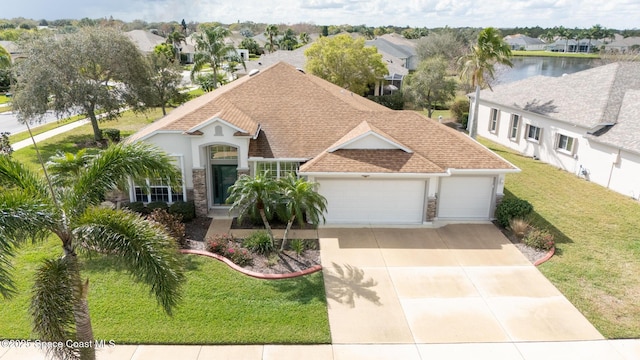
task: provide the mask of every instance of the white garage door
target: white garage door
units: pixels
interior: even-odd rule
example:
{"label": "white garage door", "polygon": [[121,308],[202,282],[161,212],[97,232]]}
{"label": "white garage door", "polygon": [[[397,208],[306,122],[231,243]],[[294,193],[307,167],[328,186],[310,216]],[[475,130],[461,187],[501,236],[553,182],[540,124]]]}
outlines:
{"label": "white garage door", "polygon": [[486,220],[490,218],[491,203],[493,196],[493,191],[494,177],[447,177],[440,179],[440,190],[438,204],[438,219],[471,219]]}
{"label": "white garage door", "polygon": [[327,209],[326,220],[328,224],[413,224],[422,223],[424,210],[425,180],[399,180],[377,179],[315,179],[319,184],[318,190],[327,200]]}

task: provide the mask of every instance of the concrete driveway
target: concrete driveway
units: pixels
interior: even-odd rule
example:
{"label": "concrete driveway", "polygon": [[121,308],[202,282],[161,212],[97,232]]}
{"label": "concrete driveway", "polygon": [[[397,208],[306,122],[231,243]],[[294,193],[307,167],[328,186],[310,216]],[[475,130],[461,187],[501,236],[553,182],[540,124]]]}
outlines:
{"label": "concrete driveway", "polygon": [[590,340],[602,340],[602,336],[584,317],[492,224],[482,225],[449,225],[438,229],[324,228],[319,230],[321,253],[329,310],[329,320],[334,347],[340,344],[421,344],[494,343],[489,349],[494,356],[502,343]]}

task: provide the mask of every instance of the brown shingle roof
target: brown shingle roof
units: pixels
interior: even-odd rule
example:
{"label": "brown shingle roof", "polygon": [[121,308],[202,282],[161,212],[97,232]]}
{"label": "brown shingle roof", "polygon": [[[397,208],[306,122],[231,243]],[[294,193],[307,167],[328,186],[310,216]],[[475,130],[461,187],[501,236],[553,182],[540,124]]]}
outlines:
{"label": "brown shingle roof", "polygon": [[[192,129],[217,117],[254,136],[261,129],[256,139],[250,141],[249,157],[316,159],[304,165],[302,169],[321,169],[325,171],[389,172],[393,171],[427,173],[442,172],[449,168],[466,169],[514,169],[513,166],[466,136],[412,111],[395,111],[359,96],[312,75],[304,73],[285,63],[278,63],[252,76],[244,77],[183,105],[162,119],[132,136],[133,140],[141,139],[158,131],[170,131],[182,132]],[[328,154],[329,149],[340,140],[363,131],[357,126],[365,126],[382,136],[411,150],[413,154],[400,150],[340,150]]]}

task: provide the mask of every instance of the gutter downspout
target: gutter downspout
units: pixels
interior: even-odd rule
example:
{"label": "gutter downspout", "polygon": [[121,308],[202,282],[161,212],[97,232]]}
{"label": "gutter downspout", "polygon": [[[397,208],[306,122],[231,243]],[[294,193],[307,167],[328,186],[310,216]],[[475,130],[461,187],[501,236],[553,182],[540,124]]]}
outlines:
{"label": "gutter downspout", "polygon": [[608,180],[607,185],[608,190],[610,187],[610,183],[612,178],[612,174],[615,166],[620,160],[620,157],[621,151],[619,148],[618,151],[616,155],[615,161],[612,161],[612,163]]}

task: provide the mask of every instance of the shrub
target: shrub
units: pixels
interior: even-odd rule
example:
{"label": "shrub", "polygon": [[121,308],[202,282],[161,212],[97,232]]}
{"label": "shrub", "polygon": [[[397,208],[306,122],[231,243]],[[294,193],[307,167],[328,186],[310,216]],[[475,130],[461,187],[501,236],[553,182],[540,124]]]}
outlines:
{"label": "shrub", "polygon": [[405,101],[401,91],[395,91],[392,95],[370,96],[366,97],[371,100],[388,108],[395,110],[404,110]]}
{"label": "shrub", "polygon": [[170,205],[168,209],[169,213],[182,216],[183,222],[188,222],[192,220],[196,217],[195,210],[195,205],[193,201],[189,201],[185,202],[179,201],[181,202],[175,202]]}
{"label": "shrub", "polygon": [[228,247],[225,255],[224,256],[231,260],[234,263],[240,266],[244,266],[252,264],[252,258],[250,253],[245,249],[233,247]]}
{"label": "shrub", "polygon": [[517,198],[505,198],[498,206],[496,210],[496,217],[498,222],[501,226],[505,228],[509,226],[509,221],[514,218],[524,218],[528,215],[533,211],[533,207],[528,201]]}
{"label": "shrub", "polygon": [[271,241],[270,237],[266,231],[257,231],[253,233],[243,241],[243,246],[253,252],[260,254],[265,255],[269,254],[274,251],[274,245]]}
{"label": "shrub", "polygon": [[523,239],[523,243],[531,247],[542,250],[549,250],[554,247],[555,243],[554,240],[554,236],[546,229],[539,229],[533,228],[528,232]]}
{"label": "shrub", "polygon": [[164,226],[167,231],[176,241],[179,247],[183,248],[187,246],[186,240],[185,227],[180,216],[171,214],[163,209],[155,209],[148,217],[148,219]]}
{"label": "shrub", "polygon": [[221,255],[225,256],[230,243],[235,240],[231,234],[223,233],[225,234],[216,234],[206,239],[205,247],[207,251]]}
{"label": "shrub", "polygon": [[[468,117],[470,104],[468,98],[459,99],[454,102],[450,107],[450,112],[458,122],[462,124],[464,120],[468,120]],[[464,125],[466,126],[466,122]]]}
{"label": "shrub", "polygon": [[120,129],[108,128],[106,129],[102,129],[102,135],[112,142],[116,143],[120,142],[121,138]]}
{"label": "shrub", "polygon": [[147,210],[143,202],[131,202],[127,204],[126,203],[125,207],[130,210],[140,214],[144,214],[144,215],[148,214]]}
{"label": "shrub", "polygon": [[267,261],[267,265],[268,267],[272,267],[278,264],[279,260],[279,256],[276,254],[272,254],[268,256]]}
{"label": "shrub", "polygon": [[295,239],[290,242],[290,243],[289,247],[295,252],[298,257],[303,254],[306,248],[305,245],[304,241],[301,239]]}
{"label": "shrub", "polygon": [[521,218],[513,218],[509,220],[509,227],[515,236],[521,239],[523,238],[529,228],[530,223],[526,220]]}
{"label": "shrub", "polygon": [[160,201],[154,201],[156,202],[151,202],[146,205],[148,206],[146,206],[149,212],[152,212],[157,209],[168,210],[168,206],[166,202]]}

